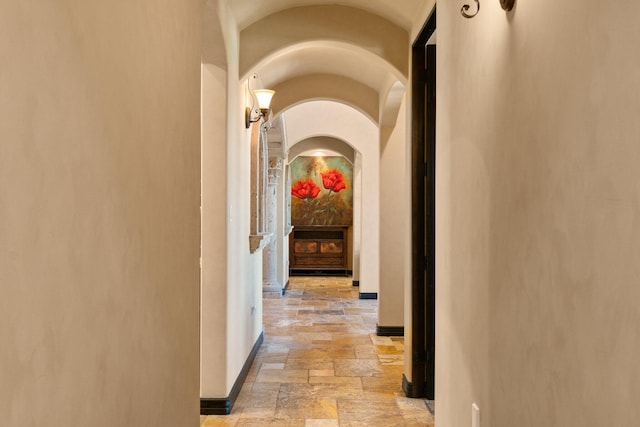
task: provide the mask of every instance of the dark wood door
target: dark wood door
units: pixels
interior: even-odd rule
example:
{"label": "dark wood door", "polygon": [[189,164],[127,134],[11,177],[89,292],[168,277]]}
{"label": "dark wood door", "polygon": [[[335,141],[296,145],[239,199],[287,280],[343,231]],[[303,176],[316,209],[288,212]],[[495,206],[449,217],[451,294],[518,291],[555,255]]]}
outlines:
{"label": "dark wood door", "polygon": [[410,384],[405,386],[405,392],[412,397],[434,398],[435,378],[435,210],[436,102],[436,46],[426,44],[436,29],[436,14],[435,8],[413,46],[412,53],[412,288],[412,372]]}

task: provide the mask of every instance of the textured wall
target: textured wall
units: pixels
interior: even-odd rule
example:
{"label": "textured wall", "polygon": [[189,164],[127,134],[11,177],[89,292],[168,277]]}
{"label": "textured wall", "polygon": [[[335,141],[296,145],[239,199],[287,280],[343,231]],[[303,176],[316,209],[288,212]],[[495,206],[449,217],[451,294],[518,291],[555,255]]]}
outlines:
{"label": "textured wall", "polygon": [[225,280],[227,273],[226,253],[227,249],[227,214],[225,210],[227,173],[225,162],[220,161],[226,154],[226,133],[219,130],[225,129],[227,120],[226,107],[227,101],[226,97],[227,77],[226,70],[211,64],[204,64],[202,71],[202,251],[201,330],[201,397],[224,397],[228,395],[225,348],[220,344],[227,341],[227,281]]}
{"label": "textured wall", "polygon": [[0,166],[0,354],[0,408],[5,426],[163,426],[194,425],[198,422],[199,176],[201,5],[199,1],[157,2],[44,0],[39,2],[3,2],[0,17]]}
{"label": "textured wall", "polygon": [[636,359],[640,349],[640,285],[640,168],[638,79],[640,75],[639,28],[633,19],[640,11],[637,2],[562,1],[518,1],[515,10],[507,16],[496,2],[483,2],[481,11],[473,21],[461,18],[456,2],[438,4],[437,275],[436,411],[439,427],[470,426],[470,403],[479,403],[483,426],[502,427],[609,425],[614,426],[636,425],[640,416],[636,398],[640,392],[640,369]]}
{"label": "textured wall", "polygon": [[[405,255],[404,246],[407,236],[404,232],[405,225],[404,212],[400,207],[406,206],[410,191],[404,181],[407,168],[405,153],[406,136],[405,117],[405,106],[403,102],[399,112],[396,125],[393,129],[383,128],[381,132],[380,187],[380,286],[378,324],[382,326],[404,326],[404,259]],[[388,131],[390,135],[383,135]]]}

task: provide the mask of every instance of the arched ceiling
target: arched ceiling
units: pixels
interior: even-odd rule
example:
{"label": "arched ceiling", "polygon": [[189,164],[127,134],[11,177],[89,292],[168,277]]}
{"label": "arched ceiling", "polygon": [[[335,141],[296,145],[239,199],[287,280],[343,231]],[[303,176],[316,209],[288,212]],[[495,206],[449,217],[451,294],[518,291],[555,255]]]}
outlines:
{"label": "arched ceiling", "polygon": [[404,77],[386,63],[383,59],[360,47],[340,42],[328,41],[311,42],[299,43],[279,51],[265,59],[258,67],[263,83],[267,86],[276,86],[288,80],[311,74],[335,74],[354,80],[377,91],[384,87],[390,76],[402,81]]}
{"label": "arched ceiling", "polygon": [[322,5],[344,5],[359,8],[383,17],[410,32],[416,16],[424,9],[424,0],[263,0],[259,1],[253,0],[230,0],[228,4],[238,24],[238,29],[242,30],[265,16],[297,6]]}
{"label": "arched ceiling", "polygon": [[[357,8],[332,5],[296,7],[269,15],[254,23],[240,32],[240,75],[246,75],[266,58],[279,52],[308,42],[325,43],[335,42],[356,47],[384,60],[390,69],[406,77],[408,73],[409,47],[409,37],[407,31],[382,17]],[[325,59],[333,59],[327,55],[321,55]],[[338,62],[330,61],[337,66],[341,66]]]}
{"label": "arched ceiling", "polygon": [[378,92],[355,80],[333,74],[311,74],[287,80],[281,84],[268,86],[278,93],[271,106],[276,113],[280,113],[289,108],[303,102],[322,99],[329,100],[337,100],[353,107],[369,117],[374,122],[378,122],[379,111],[377,107],[379,105]]}
{"label": "arched ceiling", "polygon": [[[376,143],[378,132],[378,127],[363,114],[348,106],[334,101],[316,100],[297,105],[287,111],[286,131],[288,139],[288,146],[291,151],[300,142],[320,137],[325,138],[331,138],[343,141],[362,154],[377,159],[379,155],[379,147]],[[305,146],[305,150],[314,148]]]}
{"label": "arched ceiling", "polygon": [[289,152],[288,157],[290,163],[297,157],[314,150],[327,150],[343,156],[353,164],[355,161],[355,152],[354,148],[344,141],[334,137],[321,136],[317,137],[312,137],[299,142],[294,145]]}
{"label": "arched ceiling", "polygon": [[397,114],[397,99],[408,81],[410,37],[426,4],[424,0],[272,0],[266,1],[226,0],[227,8],[233,16],[239,31],[239,72],[242,79],[253,73],[259,74],[265,87],[275,89],[277,93],[272,106],[276,115],[302,103],[320,100],[332,100],[350,106],[378,125],[388,126],[395,123],[394,110]]}

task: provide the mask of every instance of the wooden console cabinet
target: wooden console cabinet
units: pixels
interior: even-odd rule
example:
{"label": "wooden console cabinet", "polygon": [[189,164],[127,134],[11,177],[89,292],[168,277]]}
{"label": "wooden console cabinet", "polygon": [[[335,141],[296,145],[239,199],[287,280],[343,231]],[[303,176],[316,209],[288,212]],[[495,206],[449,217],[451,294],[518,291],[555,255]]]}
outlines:
{"label": "wooden console cabinet", "polygon": [[293,231],[290,235],[290,269],[292,273],[316,272],[347,271],[348,265],[347,255],[348,251],[347,241],[348,231],[348,226],[295,226]]}

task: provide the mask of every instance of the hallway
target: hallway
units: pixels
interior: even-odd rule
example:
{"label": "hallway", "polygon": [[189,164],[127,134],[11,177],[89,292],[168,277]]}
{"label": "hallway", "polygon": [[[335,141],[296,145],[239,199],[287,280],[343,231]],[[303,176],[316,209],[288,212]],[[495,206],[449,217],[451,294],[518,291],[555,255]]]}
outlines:
{"label": "hallway", "polygon": [[358,300],[358,289],[351,286],[351,278],[319,277],[291,277],[290,286],[284,297],[265,298],[264,303],[265,339],[231,414],[227,416],[201,416],[201,426],[377,426],[433,426],[433,420],[423,400],[405,398],[401,388],[403,365],[403,339],[399,337],[379,337],[375,335],[377,312],[377,300]]}

